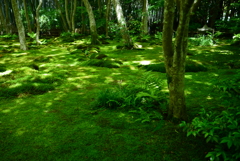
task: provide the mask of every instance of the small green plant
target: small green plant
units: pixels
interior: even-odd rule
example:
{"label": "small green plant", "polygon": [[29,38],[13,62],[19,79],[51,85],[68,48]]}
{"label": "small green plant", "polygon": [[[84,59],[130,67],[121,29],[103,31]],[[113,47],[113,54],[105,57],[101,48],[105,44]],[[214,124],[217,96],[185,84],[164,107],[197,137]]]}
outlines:
{"label": "small green plant", "polygon": [[36,33],[32,32],[33,33],[27,33],[27,34],[30,38],[35,39],[36,37]]}
{"label": "small green plant", "polygon": [[210,33],[206,34],[208,35],[198,35],[197,37],[193,38],[189,38],[189,45],[198,46],[213,46],[215,44],[215,40],[212,38],[214,38],[214,34]]}
{"label": "small green plant", "polygon": [[220,78],[216,80],[215,79],[215,83],[214,87],[216,90],[223,91],[225,95],[223,95],[223,97],[227,96],[228,97],[238,97],[239,99],[240,95],[240,71],[237,71],[237,73],[231,77],[225,78]]}
{"label": "small green plant", "polygon": [[146,73],[148,74],[144,74],[142,78],[140,78],[135,82],[134,80],[133,84],[127,85],[123,85],[125,86],[119,85],[118,87],[106,89],[99,92],[96,99],[92,103],[92,107],[97,108],[102,108],[102,107],[106,108],[115,109],[119,108],[132,109],[150,109],[161,108],[161,106],[165,101],[166,103],[166,98],[165,94],[161,91],[162,87],[162,80],[159,79],[154,76],[148,72]]}
{"label": "small green plant", "polygon": [[162,32],[157,32],[154,36],[154,37],[162,42]]}
{"label": "small green plant", "polygon": [[239,127],[240,121],[240,106],[236,106],[238,107],[230,107],[226,110],[223,111],[219,114],[215,112],[215,113],[210,111],[208,112],[204,109],[201,110],[198,117],[194,118],[191,123],[189,123],[183,122],[179,125],[184,128],[184,131],[187,131],[187,136],[193,135],[194,136],[199,136],[197,135],[203,136],[206,140],[206,142],[211,142],[215,143],[215,147],[213,151],[209,152],[206,156],[207,157],[214,161],[225,160],[235,161],[239,159],[240,157],[239,148],[240,150],[240,125]]}

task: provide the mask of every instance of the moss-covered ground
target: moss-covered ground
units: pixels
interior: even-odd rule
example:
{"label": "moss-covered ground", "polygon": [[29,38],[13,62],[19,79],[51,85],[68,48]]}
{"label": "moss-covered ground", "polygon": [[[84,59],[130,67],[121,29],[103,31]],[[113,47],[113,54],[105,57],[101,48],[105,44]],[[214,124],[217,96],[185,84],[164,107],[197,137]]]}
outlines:
{"label": "moss-covered ground", "polygon": [[[194,137],[186,137],[186,133],[177,125],[165,120],[153,120],[143,123],[135,121],[137,116],[127,110],[119,109],[91,108],[91,104],[96,98],[99,92],[107,88],[130,84],[137,81],[146,71],[144,65],[163,63],[162,46],[146,43],[139,43],[143,49],[128,50],[124,49],[116,49],[118,42],[109,40],[110,44],[94,46],[86,45],[88,41],[82,38],[73,42],[65,43],[58,38],[47,39],[46,44],[38,46],[29,45],[29,50],[25,51],[19,50],[19,44],[17,40],[1,40],[0,45],[0,150],[0,160],[5,161],[17,160],[30,161],[43,160],[48,161],[101,161],[199,161],[205,160],[205,155],[212,148],[212,144],[206,144],[204,138]],[[186,100],[190,119],[197,115],[201,108],[221,108],[221,94],[214,89],[214,82],[218,79],[230,77],[240,68],[240,49],[222,41],[215,46],[201,47],[191,47],[187,58],[188,64],[203,65],[208,71],[186,73]],[[89,66],[87,62],[93,60],[99,60],[110,61],[110,67],[100,66]],[[167,86],[164,72],[150,72],[163,81],[162,91],[167,93]],[[103,54],[108,56],[102,59],[91,59],[91,54]]]}

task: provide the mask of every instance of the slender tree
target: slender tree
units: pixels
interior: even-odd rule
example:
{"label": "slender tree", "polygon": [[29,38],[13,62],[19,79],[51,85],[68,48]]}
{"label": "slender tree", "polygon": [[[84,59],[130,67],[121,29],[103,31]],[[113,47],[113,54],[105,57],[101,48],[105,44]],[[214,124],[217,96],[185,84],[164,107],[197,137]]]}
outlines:
{"label": "slender tree", "polygon": [[[168,86],[170,96],[169,105],[168,116],[178,119],[187,119],[186,111],[186,107],[184,91],[184,86],[185,64],[187,48],[187,42],[189,23],[190,17],[192,10],[193,6],[198,3],[196,0],[165,0],[164,9],[163,44],[163,50],[165,59],[165,63]],[[174,44],[173,43],[172,38],[174,18],[176,5],[177,4],[179,11],[179,24],[177,28],[177,34]]]}
{"label": "slender tree", "polygon": [[72,27],[71,30],[73,34],[75,31],[75,16],[77,4],[77,0],[74,0],[73,5],[73,9],[71,17],[71,24],[72,22],[71,27]]}
{"label": "slender tree", "polygon": [[25,35],[25,31],[24,26],[21,19],[20,14],[16,0],[11,0],[13,10],[14,14],[17,27],[18,31],[19,38],[20,42],[20,49],[25,50],[27,50],[26,39]]}
{"label": "slender tree", "polygon": [[94,16],[91,5],[90,4],[88,0],[83,0],[83,1],[88,13],[90,23],[91,39],[91,43],[94,44],[99,44],[98,36],[97,31],[96,24]]}
{"label": "slender tree", "polygon": [[142,35],[147,35],[148,33],[148,0],[142,0],[143,2],[142,17]]}
{"label": "slender tree", "polygon": [[36,41],[37,45],[41,44],[40,40],[39,39],[40,30],[39,15],[39,11],[42,5],[42,0],[39,0],[39,2],[38,6],[36,10],[36,19],[35,17],[36,21]]}
{"label": "slender tree", "polygon": [[111,0],[107,0],[107,4],[106,13],[106,28],[105,29],[106,33],[105,33],[107,38],[108,36],[109,38],[108,32],[109,34],[108,30],[109,32],[109,25],[108,27],[109,23],[109,15],[111,7]]}
{"label": "slender tree", "polygon": [[62,9],[58,0],[54,0],[56,9],[57,9],[57,11],[59,14],[61,18],[63,26],[64,31],[67,32],[68,30],[66,19],[64,16],[63,12],[62,14]]}
{"label": "slender tree", "polygon": [[119,27],[124,41],[125,41],[125,46],[128,48],[132,48],[133,46],[133,42],[129,34],[129,32],[127,28],[126,21],[124,17],[122,8],[120,4],[119,0],[113,0],[115,10],[118,22]]}
{"label": "slender tree", "polygon": [[27,5],[26,0],[23,0],[24,7],[26,20],[27,22],[28,32],[31,33],[32,33],[32,29],[31,24],[28,13]]}

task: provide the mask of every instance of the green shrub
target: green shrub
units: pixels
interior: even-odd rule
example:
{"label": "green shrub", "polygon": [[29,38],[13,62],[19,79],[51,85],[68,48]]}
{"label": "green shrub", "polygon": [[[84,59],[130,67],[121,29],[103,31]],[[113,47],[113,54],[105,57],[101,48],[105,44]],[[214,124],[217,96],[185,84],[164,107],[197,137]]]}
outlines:
{"label": "green shrub", "polygon": [[161,91],[162,87],[162,80],[151,74],[152,73],[147,72],[140,78],[139,78],[131,84],[122,86],[119,86],[114,88],[110,88],[102,90],[98,93],[96,98],[91,104],[91,108],[101,108],[116,109],[120,108],[128,110],[131,112],[136,114],[138,118],[137,117],[136,121],[147,122],[151,121],[153,119],[162,119],[164,113],[166,109],[166,95]]}
{"label": "green shrub", "polygon": [[223,160],[228,161],[226,160],[234,161],[238,160],[240,157],[240,152],[239,154],[240,146],[240,106],[236,106],[238,107],[230,107],[226,110],[222,111],[220,114],[212,112],[208,112],[204,109],[200,112],[198,117],[194,118],[191,123],[189,123],[183,122],[179,125],[184,128],[185,131],[187,131],[187,136],[191,135],[195,136],[199,135],[204,137],[206,140],[206,142],[211,142],[215,143],[215,148],[205,156],[210,158],[210,160],[217,160],[215,161]]}
{"label": "green shrub", "polygon": [[198,36],[193,38],[189,38],[189,42],[188,40],[190,47],[191,45],[196,46],[213,46],[215,44],[214,35],[210,33],[207,35],[198,35]]}
{"label": "green shrub", "polygon": [[220,78],[215,80],[214,88],[217,90],[225,92],[224,93],[223,97],[238,97],[239,99],[240,93],[240,70],[238,70],[237,73],[230,77],[224,78]]}

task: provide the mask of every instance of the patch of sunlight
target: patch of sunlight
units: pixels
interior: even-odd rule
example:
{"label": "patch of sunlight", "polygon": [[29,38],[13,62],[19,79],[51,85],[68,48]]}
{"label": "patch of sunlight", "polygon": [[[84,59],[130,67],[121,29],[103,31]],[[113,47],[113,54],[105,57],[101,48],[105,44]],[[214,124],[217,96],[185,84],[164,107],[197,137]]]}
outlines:
{"label": "patch of sunlight", "polygon": [[0,76],[8,75],[8,74],[12,73],[13,70],[8,70],[4,72],[0,72]]}
{"label": "patch of sunlight", "polygon": [[109,83],[114,81],[115,80],[111,77],[104,77],[107,79],[103,82],[105,83]]}
{"label": "patch of sunlight", "polygon": [[10,85],[9,88],[13,88],[18,87],[22,85],[22,83],[15,83],[17,84]]}
{"label": "patch of sunlight", "polygon": [[85,76],[80,77],[82,78],[93,78],[98,76],[96,75],[87,75]]}
{"label": "patch of sunlight", "polygon": [[66,79],[69,81],[77,81],[82,79],[79,77],[70,77]]}
{"label": "patch of sunlight", "polygon": [[186,90],[184,91],[186,95],[191,94],[192,94],[192,92],[188,90]]}
{"label": "patch of sunlight", "polygon": [[112,75],[121,75],[123,73],[112,73]]}
{"label": "patch of sunlight", "polygon": [[147,65],[151,64],[151,61],[141,61],[140,64],[143,65]]}
{"label": "patch of sunlight", "polygon": [[210,96],[206,96],[208,97],[206,99],[210,100],[214,98]]}
{"label": "patch of sunlight", "polygon": [[118,116],[119,117],[123,117],[127,114],[125,114],[121,112]]}
{"label": "patch of sunlight", "polygon": [[144,47],[147,49],[155,49],[152,47]]}
{"label": "patch of sunlight", "polygon": [[[47,102],[45,106],[46,107],[50,107],[52,104],[52,102]],[[46,112],[45,110],[44,112]]]}
{"label": "patch of sunlight", "polygon": [[190,79],[192,79],[192,75],[185,75],[185,78]]}
{"label": "patch of sunlight", "polygon": [[1,111],[3,112],[1,113],[8,113],[12,111],[10,109],[6,109]]}

